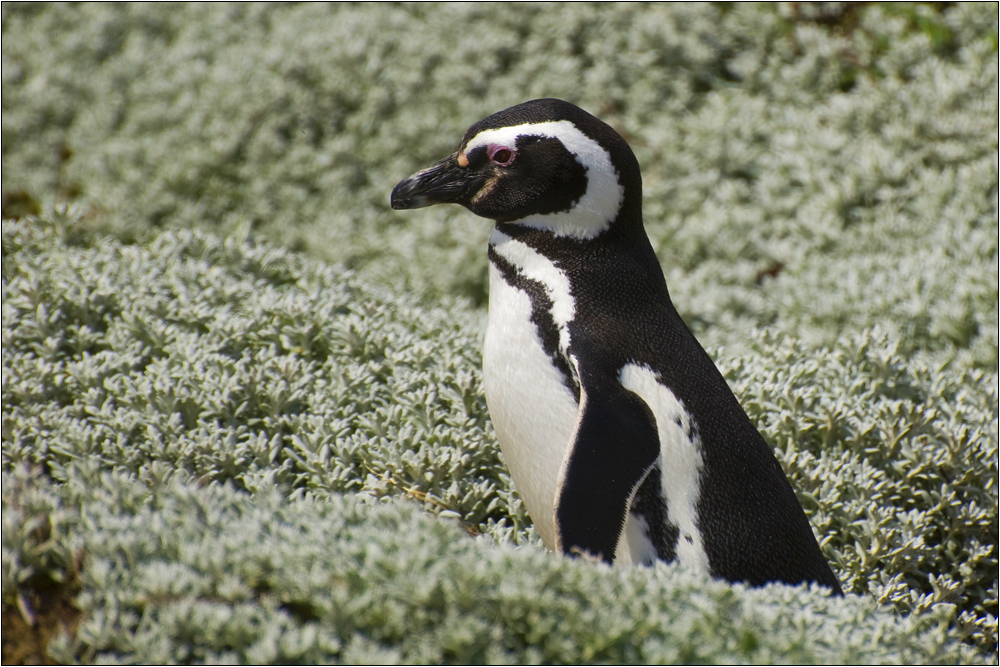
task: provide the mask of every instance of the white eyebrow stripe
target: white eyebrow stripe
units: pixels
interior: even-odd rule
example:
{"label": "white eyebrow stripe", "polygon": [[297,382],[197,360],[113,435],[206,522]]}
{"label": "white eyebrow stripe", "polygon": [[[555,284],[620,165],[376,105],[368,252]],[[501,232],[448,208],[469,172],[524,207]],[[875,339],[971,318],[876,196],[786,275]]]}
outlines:
{"label": "white eyebrow stripe", "polygon": [[558,139],[569,152],[586,168],[588,183],[586,191],[571,211],[542,215],[533,215],[512,222],[525,226],[551,231],[557,236],[565,236],[581,239],[593,238],[607,229],[616,217],[624,200],[624,188],[620,183],[609,153],[595,141],[587,136],[568,120],[528,124],[485,130],[479,133],[466,144],[463,155],[481,146],[499,144],[514,148],[518,136],[538,136]]}

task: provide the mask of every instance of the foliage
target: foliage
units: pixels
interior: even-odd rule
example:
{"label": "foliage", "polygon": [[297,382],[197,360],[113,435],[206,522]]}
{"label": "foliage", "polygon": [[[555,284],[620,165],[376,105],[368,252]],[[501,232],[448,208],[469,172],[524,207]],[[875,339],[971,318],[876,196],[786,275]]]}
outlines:
{"label": "foliage", "polygon": [[511,516],[520,527],[526,519],[519,502],[513,499],[489,422],[479,374],[478,316],[456,309],[420,308],[412,297],[364,285],[353,276],[282,250],[188,232],[160,236],[148,249],[103,240],[92,250],[50,245],[60,237],[40,219],[29,223],[5,223],[4,253],[13,264],[5,275],[4,462],[42,464],[57,480],[66,478],[60,467],[71,461],[96,457],[107,466],[136,473],[151,462],[162,461],[204,480],[228,480],[251,490],[263,475],[286,487],[383,495],[401,492],[458,513],[473,526]]}
{"label": "foliage", "polygon": [[[83,629],[81,636],[121,635],[106,609],[122,609],[120,602],[92,595],[133,595],[137,572],[123,573],[120,585],[91,580],[95,545],[124,540],[160,540],[167,520],[146,516],[124,525],[126,506],[114,499],[100,509],[123,536],[111,539],[85,518],[68,519],[111,482],[128,486],[133,508],[157,505],[158,488],[177,478],[171,494],[185,497],[200,486],[248,491],[258,503],[266,495],[297,517],[303,503],[350,503],[336,494],[353,492],[370,499],[407,496],[476,533],[535,552],[541,549],[508,478],[487,419],[478,366],[479,317],[460,308],[419,308],[412,300],[282,249],[190,232],[161,234],[147,248],[100,239],[91,249],[65,242],[76,222],[69,219],[7,221],[4,230],[4,306],[3,465],[8,473],[53,485],[45,511],[27,512],[16,495],[5,495],[5,515],[14,527],[4,570],[13,592],[41,572],[57,582],[83,558]],[[819,352],[765,332],[754,333],[751,354],[719,361],[750,414],[778,453],[846,589],[912,613],[908,623],[931,624],[937,637],[921,660],[959,659],[946,638],[965,637],[988,649],[996,641],[997,571],[997,376],[900,357],[884,332],[873,331]],[[191,521],[156,567],[172,573],[191,539],[209,552],[218,546],[212,522],[173,509],[177,521]],[[31,541],[37,521],[48,522],[60,536],[38,556]],[[881,615],[838,607],[840,623],[888,623]],[[198,577],[209,588],[225,585],[235,566],[227,562]],[[566,589],[582,600],[604,575],[591,574]],[[420,528],[376,529],[388,542],[435,524],[418,520]],[[766,641],[755,635],[752,646],[782,654],[789,637]],[[292,544],[306,552],[329,547],[324,538],[303,536]],[[753,660],[757,654],[725,644],[717,658]],[[768,604],[797,606],[801,594],[779,592]],[[280,635],[303,630],[287,618],[272,631]],[[803,660],[833,659],[811,643]],[[145,640],[100,649],[127,654]],[[526,660],[538,646],[528,641],[516,660]],[[163,651],[177,650],[169,636],[157,640]],[[174,660],[200,660],[209,656],[176,654]],[[624,634],[654,632],[625,624]],[[263,614],[257,599],[244,611]],[[523,590],[540,591],[544,585],[531,581]],[[66,521],[78,527],[65,531],[54,528]],[[507,577],[500,565],[489,577]]]}
{"label": "foliage", "polygon": [[[3,191],[10,211],[75,200],[89,207],[88,226],[131,239],[164,226],[208,226],[227,234],[249,220],[254,232],[318,258],[364,269],[371,278],[430,294],[451,293],[486,302],[484,245],[490,227],[458,209],[438,208],[401,215],[388,208],[388,193],[398,180],[452,151],[468,126],[492,112],[535,97],[559,97],[581,105],[618,128],[634,148],[643,169],[647,228],[666,267],[677,307],[698,333],[721,345],[748,327],[774,325],[816,344],[831,345],[841,334],[878,324],[897,333],[906,350],[958,345],[983,368],[997,365],[997,234],[997,7],[989,3],[964,3],[940,13],[921,5],[812,10],[801,2],[778,8],[739,4],[523,6],[515,12],[501,5],[207,5],[180,8],[154,5],[77,5],[3,10]],[[841,288],[818,303],[815,295],[832,284]]]}
{"label": "foliage", "polygon": [[[997,12],[995,4],[728,4],[522,6],[517,13],[502,5],[3,5],[3,661],[566,662],[997,662],[998,336]],[[569,99],[608,121],[630,141],[643,167],[645,222],[679,310],[711,352],[791,479],[848,598],[781,585],[755,590],[708,581],[677,568],[613,570],[544,553],[506,473],[484,405],[479,367],[488,225],[457,209],[390,212],[387,194],[398,180],[452,150],[467,126],[499,108],[543,95]]]}
{"label": "foliage", "polygon": [[714,581],[678,567],[612,569],[602,564],[556,558],[537,547],[512,547],[469,538],[451,522],[434,520],[410,503],[365,503],[347,496],[286,495],[264,482],[252,498],[225,484],[200,485],[187,475],[152,463],[140,477],[101,471],[92,461],[75,463],[69,484],[54,485],[21,469],[4,476],[4,501],[14,508],[4,513],[4,574],[21,565],[13,554],[40,546],[18,532],[18,520],[51,522],[59,534],[58,547],[79,550],[86,563],[79,605],[84,616],[74,640],[63,634],[49,650],[59,662],[309,664],[335,662],[370,664],[582,663],[751,662],[755,663],[968,662],[976,658],[969,650],[948,640],[946,613],[913,615],[903,620],[859,597],[831,598],[826,590],[775,585],[755,590]]}

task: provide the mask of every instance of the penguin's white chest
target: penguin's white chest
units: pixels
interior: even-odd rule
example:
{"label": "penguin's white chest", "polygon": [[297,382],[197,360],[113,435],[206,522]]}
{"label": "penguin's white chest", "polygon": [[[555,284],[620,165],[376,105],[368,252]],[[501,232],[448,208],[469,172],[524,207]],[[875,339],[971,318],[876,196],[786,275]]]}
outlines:
{"label": "penguin's white chest", "polygon": [[574,430],[578,409],[576,399],[564,383],[564,378],[545,351],[536,325],[532,320],[532,301],[527,293],[508,284],[494,265],[490,264],[490,299],[488,325],[484,348],[484,382],[491,418],[515,486],[522,498],[538,532],[547,547],[555,549],[554,507],[559,473]]}
{"label": "penguin's white chest", "polygon": [[[572,386],[579,386],[577,362],[570,352],[569,326],[576,316],[575,300],[568,278],[551,260],[524,244],[494,229],[491,242],[489,317],[484,349],[484,382],[491,418],[514,483],[545,545],[556,550],[555,506],[561,475],[574,441],[580,407]],[[670,390],[658,382],[652,369],[628,363],[615,380],[644,401],[655,417],[661,450],[657,463],[657,486],[668,507],[668,519],[686,538],[677,551],[680,559],[702,567],[706,565],[695,515],[701,465],[699,446],[692,437],[689,416]],[[626,512],[615,556],[616,563],[651,562],[656,556],[645,519]]]}

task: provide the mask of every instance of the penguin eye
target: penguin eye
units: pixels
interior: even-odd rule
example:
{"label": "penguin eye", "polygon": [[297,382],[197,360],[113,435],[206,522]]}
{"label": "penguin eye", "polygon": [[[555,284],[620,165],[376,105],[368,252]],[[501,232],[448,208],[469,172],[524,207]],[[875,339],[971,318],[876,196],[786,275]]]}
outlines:
{"label": "penguin eye", "polygon": [[513,161],[516,153],[513,149],[500,145],[490,145],[488,151],[489,157],[492,162],[500,166],[509,166]]}

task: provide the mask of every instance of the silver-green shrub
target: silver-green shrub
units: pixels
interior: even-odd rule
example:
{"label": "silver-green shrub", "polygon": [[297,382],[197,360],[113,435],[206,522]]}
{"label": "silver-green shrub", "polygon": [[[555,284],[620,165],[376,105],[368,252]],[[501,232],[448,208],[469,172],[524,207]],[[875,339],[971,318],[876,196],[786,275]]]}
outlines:
{"label": "silver-green shrub", "polygon": [[697,331],[719,345],[748,327],[776,325],[814,343],[829,345],[841,334],[878,324],[897,333],[905,349],[938,349],[944,342],[964,348],[981,367],[996,366],[997,6],[965,2],[941,12],[924,5],[836,6],[810,10],[802,5],[568,5],[560,7],[377,5],[208,5],[181,8],[162,5],[76,5],[3,9],[3,191],[8,197],[23,192],[44,205],[75,198],[90,207],[89,224],[131,238],[165,225],[206,226],[228,233],[247,221],[274,241],[420,291],[463,295],[484,303],[487,224],[460,211],[437,208],[401,216],[388,208],[388,192],[400,178],[453,150],[469,125],[499,109],[539,96],[564,97],[610,122],[629,140],[644,170],[646,221],[681,312]]}
{"label": "silver-green shrub", "polygon": [[[430,309],[348,273],[238,236],[223,240],[197,232],[166,233],[143,247],[98,238],[93,246],[73,233],[81,219],[69,215],[4,222],[3,469],[52,486],[51,494],[87,498],[115,475],[143,507],[167,480],[177,478],[182,496],[205,484],[282,497],[281,502],[341,503],[339,493],[416,499],[444,518],[453,517],[469,532],[540,552],[502,462],[487,417],[479,376],[480,315],[458,305]],[[989,651],[996,641],[997,557],[997,374],[947,365],[925,354],[904,359],[887,333],[872,331],[844,339],[832,349],[817,351],[784,336],[755,331],[744,356],[719,358],[740,399],[780,457],[846,590],[895,606],[916,624],[932,623],[936,639],[922,660],[959,659],[951,642],[960,636]],[[21,541],[6,545],[5,588],[12,595],[41,571],[57,579],[77,548],[86,560],[103,539],[86,520],[64,537],[59,558],[37,559],[29,527],[78,510],[85,500],[53,501],[52,509],[25,514],[16,495],[6,495],[4,510]],[[751,650],[727,645],[703,659],[752,660],[793,650],[784,634],[768,640],[756,635]],[[105,614],[122,605],[92,596],[106,585],[88,584],[92,565],[83,566],[85,623],[110,623]],[[777,586],[771,589],[783,614],[799,614],[803,599]],[[233,566],[226,564],[199,578],[208,588],[227,585]],[[597,652],[544,658],[571,662],[581,657],[640,660],[644,654],[606,654]],[[185,537],[155,567],[174,573]],[[874,621],[870,610],[848,622],[865,637]],[[604,574],[570,587],[581,601]],[[138,643],[130,639],[105,649],[124,658]],[[809,640],[804,660],[833,660]],[[74,652],[94,659],[91,640],[78,638]],[[124,531],[128,540],[139,526],[162,525],[148,516]],[[399,647],[414,639],[401,629],[388,644]],[[181,639],[170,634],[161,650],[177,651]],[[515,660],[527,660],[538,647],[528,642]],[[112,524],[122,507],[113,503],[103,509]],[[102,626],[90,634],[138,632]],[[177,661],[209,659],[207,654],[174,656]],[[215,544],[203,525],[197,543]],[[323,548],[303,537],[296,549]],[[577,566],[551,555],[556,569]],[[504,579],[510,574],[501,568],[488,576]],[[626,623],[627,636],[640,631]]]}
{"label": "silver-green shrub", "polygon": [[147,249],[102,239],[93,250],[60,245],[58,224],[37,221],[5,222],[4,369],[4,462],[43,465],[58,479],[66,479],[60,467],[73,460],[96,458],[107,466],[135,473],[159,460],[205,481],[226,480],[250,490],[263,476],[292,489],[407,495],[460,514],[472,526],[506,519],[521,527],[527,518],[514,498],[488,420],[479,373],[478,314],[458,308],[422,308],[413,297],[362,283],[349,273],[310,261],[287,251],[189,232],[159,236]]}
{"label": "silver-green shrub", "polygon": [[[62,634],[49,649],[58,662],[140,663],[371,664],[534,664],[723,662],[819,664],[979,662],[973,652],[950,638],[944,612],[898,617],[859,597],[831,598],[826,590],[775,585],[755,590],[711,580],[679,567],[611,569],[603,564],[558,558],[537,547],[519,547],[471,539],[452,522],[435,520],[408,502],[368,503],[340,495],[288,494],[265,481],[252,497],[226,484],[201,485],[185,474],[153,465],[140,476],[100,471],[94,462],[72,463],[72,482],[57,485],[22,468],[4,476],[4,589],[15,586],[8,573],[21,574],[23,551],[79,551],[85,564],[78,604],[85,615],[74,639]],[[44,522],[53,527],[45,545],[22,533],[22,525]]]}
{"label": "silver-green shrub", "polygon": [[[3,261],[3,611],[31,618],[32,596],[57,592],[84,611],[76,637],[49,646],[51,657],[89,661],[613,661],[960,662],[997,651],[997,327],[997,8],[989,2],[940,8],[908,4],[666,5],[452,6],[418,5],[19,5],[3,3],[3,209]],[[505,106],[540,96],[565,97],[611,122],[632,144],[644,171],[646,224],[679,310],[712,353],[785,468],[845,589],[864,599],[831,600],[819,593],[777,586],[754,592],[709,582],[671,568],[619,572],[543,554],[502,464],[482,397],[479,352],[485,277],[486,223],[445,207],[399,216],[388,209],[387,194],[398,179],[451,150],[469,124]],[[337,564],[328,558],[367,546],[400,558]],[[289,574],[262,566],[265,551],[282,554]]]}

